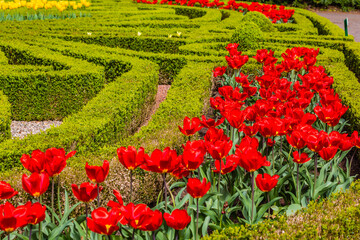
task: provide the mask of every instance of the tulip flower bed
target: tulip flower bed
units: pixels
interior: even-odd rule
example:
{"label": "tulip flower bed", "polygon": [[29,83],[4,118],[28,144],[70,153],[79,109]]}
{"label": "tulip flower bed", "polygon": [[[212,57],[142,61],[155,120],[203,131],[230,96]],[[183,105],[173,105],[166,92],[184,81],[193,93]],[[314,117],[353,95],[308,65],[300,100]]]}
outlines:
{"label": "tulip flower bed", "polygon": [[[34,197],[34,201],[15,207],[7,200],[0,208],[0,228],[11,238],[12,234],[19,237],[55,239],[63,233],[72,238],[96,239],[97,234],[107,235],[110,240],[114,234],[126,239],[198,239],[212,230],[218,230],[235,223],[255,224],[274,215],[285,214],[290,215],[315,200],[329,196],[333,193],[348,188],[353,180],[350,171],[354,155],[347,156],[351,148],[360,146],[360,141],[357,130],[350,135],[343,133],[346,122],[341,118],[348,109],[331,87],[334,80],[326,74],[323,66],[315,66],[319,50],[301,47],[288,49],[281,55],[283,60],[279,63],[272,50],[260,49],[254,57],[261,68],[257,76],[246,75],[241,71],[250,58],[238,50],[239,44],[233,43],[227,45],[228,56],[224,56],[228,65],[214,69],[214,77],[220,77],[219,96],[210,99],[210,103],[215,112],[215,118],[184,118],[183,125],[179,127],[180,132],[188,138],[181,155],[167,146],[164,150],[156,149],[147,155],[143,146],[138,149],[132,146],[117,148],[117,155],[120,162],[130,173],[129,185],[130,193],[129,202],[124,204],[120,191],[113,189],[116,200],[107,202],[107,208],[100,205],[102,185],[109,173],[109,163],[106,159],[101,166],[85,165],[86,175],[94,184],[86,182],[71,186],[74,196],[85,205],[85,214],[71,219],[70,214],[80,203],[69,206],[67,193],[65,192],[65,208],[59,201],[57,210],[54,203],[54,187],[69,158],[75,155],[75,150],[67,154],[63,149],[50,148],[44,152],[35,149],[31,155],[24,154],[19,161],[32,175],[22,177],[23,190]],[[133,172],[138,168],[161,175],[163,183],[156,205],[152,209],[145,204],[133,202]],[[9,199],[18,193],[7,183],[2,181],[1,199]],[[51,206],[42,205],[42,196],[48,189],[51,181]],[[203,128],[207,129],[202,140],[190,140],[192,136]],[[89,203],[97,198],[97,207],[89,211]],[[168,187],[169,178],[179,179]],[[341,162],[346,162],[345,170],[339,166]],[[22,233],[15,232],[19,228],[23,228]]]}
{"label": "tulip flower bed", "polygon": [[[41,1],[33,0],[29,2],[20,0],[18,1],[5,1],[0,2],[0,21],[15,20],[19,21],[28,20],[34,20],[57,19],[72,18],[90,16],[86,13],[78,13],[71,11],[66,11],[70,9],[73,10],[84,10],[89,7],[91,3],[85,0],[81,0],[80,2],[72,1]],[[63,13],[65,11],[67,12]]]}
{"label": "tulip flower bed", "polygon": [[251,4],[243,3],[237,3],[233,0],[228,1],[227,4],[218,0],[212,1],[214,2],[195,0],[177,0],[173,1],[169,0],[161,0],[160,2],[157,0],[150,1],[148,0],[133,0],[138,3],[155,4],[160,3],[158,4],[179,5],[192,7],[195,6],[199,6],[209,8],[218,8],[222,9],[239,11],[244,13],[249,12],[255,11],[261,13],[267,17],[274,23],[285,23],[289,21],[294,13],[294,10],[285,10],[285,7],[281,5],[278,10],[278,5],[259,4],[258,2],[252,2]]}

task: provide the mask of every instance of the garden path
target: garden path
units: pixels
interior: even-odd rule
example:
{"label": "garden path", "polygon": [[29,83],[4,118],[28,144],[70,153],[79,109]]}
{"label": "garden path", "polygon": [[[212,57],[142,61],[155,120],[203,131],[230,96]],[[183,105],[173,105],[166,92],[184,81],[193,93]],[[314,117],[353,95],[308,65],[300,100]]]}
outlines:
{"label": "garden path", "polygon": [[345,18],[348,18],[349,23],[348,27],[349,35],[353,35],[355,40],[355,41],[360,42],[360,12],[350,12],[330,11],[316,11],[317,14],[324,17],[328,18],[329,20],[343,29],[344,29],[344,22]]}

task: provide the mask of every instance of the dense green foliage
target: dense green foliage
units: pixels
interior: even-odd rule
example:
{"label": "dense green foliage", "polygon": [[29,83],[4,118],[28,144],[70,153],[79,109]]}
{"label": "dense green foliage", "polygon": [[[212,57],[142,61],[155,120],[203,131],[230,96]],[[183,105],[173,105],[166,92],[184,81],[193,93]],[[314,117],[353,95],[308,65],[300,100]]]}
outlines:
{"label": "dense green foliage", "polygon": [[238,27],[236,29],[230,40],[232,41],[230,42],[234,42],[239,44],[241,50],[258,49],[260,45],[260,42],[264,41],[263,40],[263,36],[262,32],[257,24],[253,22],[244,22],[246,23],[242,24]]}
{"label": "dense green foliage", "polygon": [[323,7],[333,6],[340,7],[344,10],[347,10],[355,8],[358,9],[360,8],[360,0],[284,0],[286,1],[280,0],[254,0],[254,2],[268,3],[272,3],[286,5],[291,5],[295,7],[304,7],[308,6]]}

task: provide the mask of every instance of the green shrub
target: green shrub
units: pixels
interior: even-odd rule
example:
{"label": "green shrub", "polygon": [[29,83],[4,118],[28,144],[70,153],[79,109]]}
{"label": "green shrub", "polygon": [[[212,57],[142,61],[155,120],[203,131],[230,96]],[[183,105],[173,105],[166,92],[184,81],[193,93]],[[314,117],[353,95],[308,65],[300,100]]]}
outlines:
{"label": "green shrub", "polygon": [[231,42],[238,43],[239,45],[240,50],[256,49],[259,48],[259,43],[264,41],[263,34],[259,27],[254,23],[253,22],[249,22],[246,24],[240,25],[235,31],[231,38]]}
{"label": "green shrub", "polygon": [[263,32],[272,32],[276,31],[276,29],[269,19],[266,16],[259,12],[255,12],[255,11],[253,12],[247,12],[242,20],[241,24],[247,24],[248,22],[252,22],[256,24],[261,30]]}
{"label": "green shrub", "polygon": [[10,127],[11,123],[11,106],[7,98],[0,89],[0,143],[7,139],[9,139],[11,136],[11,131]]}

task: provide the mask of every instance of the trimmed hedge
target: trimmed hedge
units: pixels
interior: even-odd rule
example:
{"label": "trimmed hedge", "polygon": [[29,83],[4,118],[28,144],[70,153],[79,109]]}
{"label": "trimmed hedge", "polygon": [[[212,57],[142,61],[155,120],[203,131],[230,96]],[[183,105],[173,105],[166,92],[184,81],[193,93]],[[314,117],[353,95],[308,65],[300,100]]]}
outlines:
{"label": "trimmed hedge", "polygon": [[123,58],[132,64],[132,70],[117,78],[109,84],[79,112],[64,119],[62,125],[56,128],[52,128],[45,133],[29,136],[23,140],[7,140],[0,144],[0,167],[1,171],[8,170],[20,166],[19,158],[25,153],[29,154],[32,150],[37,149],[44,150],[51,147],[65,148],[68,151],[73,150],[77,150],[80,155],[86,153],[94,152],[101,147],[125,136],[130,134],[139,125],[142,118],[142,113],[148,104],[152,101],[156,93],[158,74],[158,69],[157,65],[151,62],[134,58]]}
{"label": "trimmed hedge", "polygon": [[[51,51],[45,51],[39,48],[25,44],[19,41],[0,41],[0,47],[8,59],[9,65],[2,66],[2,73],[0,77],[0,88],[8,98],[11,104],[12,118],[16,120],[39,120],[60,119],[78,111],[92,98],[102,89],[106,81],[104,77],[103,69],[93,64],[83,61],[79,61],[72,58],[66,57]],[[45,66],[49,66],[48,71],[40,68],[27,68],[21,71],[17,68],[13,69],[11,65],[22,65],[27,64]]]}
{"label": "trimmed hedge", "polygon": [[209,236],[203,238],[204,240],[239,239],[281,239],[285,240],[296,239],[360,239],[360,207],[359,203],[360,195],[360,181],[352,182],[351,188],[344,192],[339,192],[334,194],[327,199],[320,201],[310,203],[307,208],[300,210],[295,215],[288,217],[283,215],[278,217],[274,220],[265,220],[260,223],[252,225],[243,225],[225,228],[221,231],[215,231]]}
{"label": "trimmed hedge", "polygon": [[11,136],[11,131],[10,127],[11,123],[11,106],[6,95],[5,96],[1,90],[0,91],[0,143],[10,138]]}

